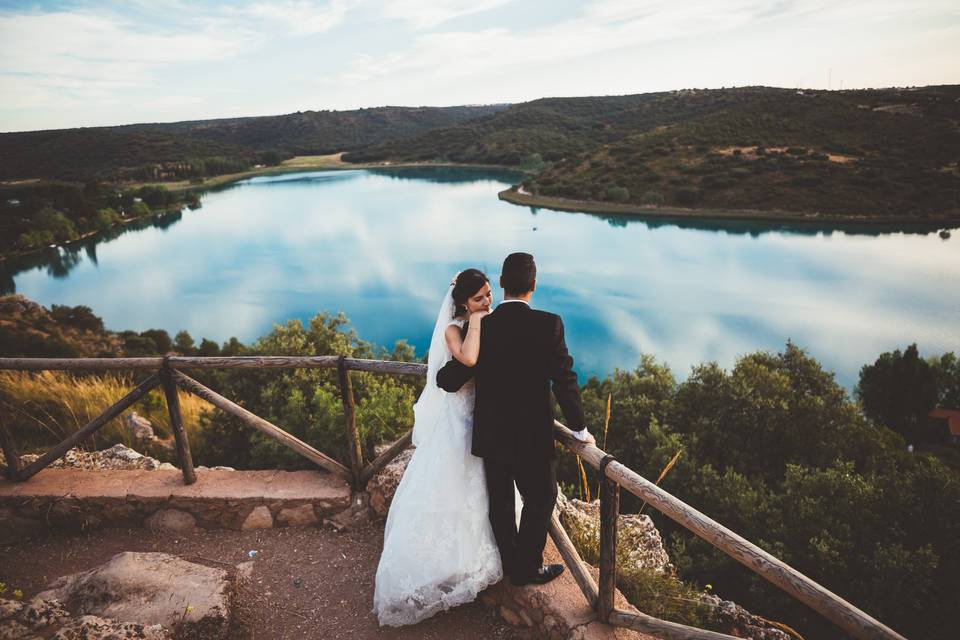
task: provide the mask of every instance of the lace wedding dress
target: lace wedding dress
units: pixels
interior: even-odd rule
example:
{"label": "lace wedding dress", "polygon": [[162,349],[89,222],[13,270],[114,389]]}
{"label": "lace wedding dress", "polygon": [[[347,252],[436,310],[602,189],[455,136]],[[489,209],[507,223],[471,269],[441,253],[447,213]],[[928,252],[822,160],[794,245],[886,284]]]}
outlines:
{"label": "lace wedding dress", "polygon": [[399,626],[416,623],[441,611],[474,600],[479,592],[502,578],[501,560],[488,518],[488,499],[482,459],[471,455],[471,436],[474,401],[473,380],[456,393],[448,394],[436,386],[436,372],[451,358],[444,339],[444,330],[451,324],[462,326],[462,321],[453,320],[452,285],[447,293],[435,326],[428,358],[427,384],[414,407],[415,418],[412,439],[416,448],[394,496],[385,525],[384,546],[376,576],[374,610],[381,625]]}

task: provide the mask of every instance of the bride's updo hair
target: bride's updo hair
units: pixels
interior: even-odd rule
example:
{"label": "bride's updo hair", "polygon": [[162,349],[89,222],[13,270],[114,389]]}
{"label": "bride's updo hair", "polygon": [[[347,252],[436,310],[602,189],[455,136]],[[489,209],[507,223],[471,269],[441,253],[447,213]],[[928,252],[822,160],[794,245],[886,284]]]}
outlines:
{"label": "bride's updo hair", "polygon": [[488,278],[481,270],[470,268],[459,273],[455,281],[452,296],[455,305],[454,316],[461,316],[466,314],[466,301],[480,290],[483,286],[489,282]]}

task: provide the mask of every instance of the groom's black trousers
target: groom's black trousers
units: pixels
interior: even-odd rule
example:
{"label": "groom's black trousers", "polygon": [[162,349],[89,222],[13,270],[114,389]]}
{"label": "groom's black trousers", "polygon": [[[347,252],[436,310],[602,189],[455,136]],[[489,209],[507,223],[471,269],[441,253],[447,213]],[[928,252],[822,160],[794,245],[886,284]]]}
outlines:
{"label": "groom's black trousers", "polygon": [[[489,518],[500,553],[505,574],[516,577],[528,576],[540,567],[550,521],[557,495],[556,460],[546,459],[531,459],[520,462],[508,462],[484,457],[484,464],[489,500]],[[523,501],[519,532],[516,525],[514,481]]]}

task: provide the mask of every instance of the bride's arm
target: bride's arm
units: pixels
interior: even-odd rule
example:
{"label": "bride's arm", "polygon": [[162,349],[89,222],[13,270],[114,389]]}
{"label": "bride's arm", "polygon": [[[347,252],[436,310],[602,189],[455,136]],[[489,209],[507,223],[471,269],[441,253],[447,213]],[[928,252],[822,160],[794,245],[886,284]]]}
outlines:
{"label": "bride's arm", "polygon": [[481,319],[485,313],[479,312],[471,315],[468,326],[466,338],[461,339],[461,332],[459,327],[455,325],[448,326],[445,332],[445,337],[449,351],[453,357],[466,366],[471,367],[475,365],[478,359],[480,346]]}

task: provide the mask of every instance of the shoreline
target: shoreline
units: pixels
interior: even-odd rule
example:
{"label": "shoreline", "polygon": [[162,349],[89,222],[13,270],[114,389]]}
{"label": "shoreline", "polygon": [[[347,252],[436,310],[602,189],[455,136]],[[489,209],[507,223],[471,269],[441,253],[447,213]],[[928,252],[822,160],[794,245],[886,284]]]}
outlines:
{"label": "shoreline", "polygon": [[544,196],[521,193],[512,187],[498,193],[498,198],[515,205],[537,207],[556,210],[583,213],[613,214],[626,217],[726,221],[785,222],[808,224],[920,225],[960,224],[960,213],[937,216],[912,217],[906,216],[880,216],[861,214],[824,214],[817,212],[794,212],[782,210],[728,209],[704,209],[596,202]]}
{"label": "shoreline", "polygon": [[[215,176],[201,183],[193,184],[188,181],[166,182],[145,182],[117,183],[116,186],[132,189],[138,189],[145,186],[161,186],[172,192],[204,192],[257,176],[313,171],[340,171],[347,170],[407,168],[456,168],[507,171],[523,174],[523,170],[503,165],[497,165],[425,162],[421,163],[346,163],[340,159],[344,152],[323,156],[300,156],[287,160],[292,164],[258,168],[243,172]],[[30,250],[5,254],[0,254],[0,264],[9,259],[38,253],[53,248],[46,246]],[[77,237],[60,243],[54,243],[57,247],[70,245],[87,239],[105,231],[97,229],[85,232]],[[118,226],[146,218],[168,214],[176,209],[172,208],[136,217],[123,219],[113,226]]]}
{"label": "shoreline", "polygon": [[[588,214],[608,214],[637,219],[647,218],[716,221],[778,222],[805,224],[852,225],[880,226],[885,225],[928,225],[932,230],[946,228],[942,225],[960,225],[960,213],[921,217],[895,216],[884,217],[864,214],[822,214],[818,212],[795,212],[775,209],[769,210],[745,209],[707,209],[612,203],[533,195],[519,192],[515,186],[498,192],[498,199],[517,205]],[[243,172],[215,176],[201,183],[180,182],[138,182],[115,185],[135,189],[147,186],[161,186],[172,192],[204,192],[257,176],[314,171],[334,171],[380,169],[449,168],[506,171],[524,175],[531,172],[507,165],[424,162],[390,162],[346,163],[341,158],[344,152],[321,156],[297,156],[278,166],[256,168]],[[41,252],[52,247],[41,247],[29,251],[0,254],[0,264],[9,259]],[[161,216],[173,212],[173,208],[119,221],[116,226],[124,225],[144,218]],[[105,230],[91,230],[77,237],[55,245],[65,246],[85,240]]]}
{"label": "shoreline", "polygon": [[65,247],[83,241],[106,231],[138,221],[155,217],[161,217],[175,212],[182,213],[183,207],[177,208],[171,207],[171,208],[156,210],[151,210],[151,213],[129,218],[124,218],[120,220],[106,229],[96,229],[88,231],[79,235],[75,238],[61,242],[57,242],[50,246],[39,247],[35,249],[7,254],[0,254],[0,264],[9,259],[25,256],[56,248]]}
{"label": "shoreline", "polygon": [[334,171],[374,169],[441,168],[454,168],[507,171],[523,174],[528,173],[521,169],[505,165],[425,162],[380,162],[348,163],[340,159],[345,152],[320,156],[297,156],[273,167],[261,167],[238,173],[215,176],[201,183],[192,184],[187,181],[165,182],[135,182],[123,184],[126,188],[139,188],[145,186],[162,186],[173,192],[196,191],[202,192],[253,177],[288,173],[329,170]]}

